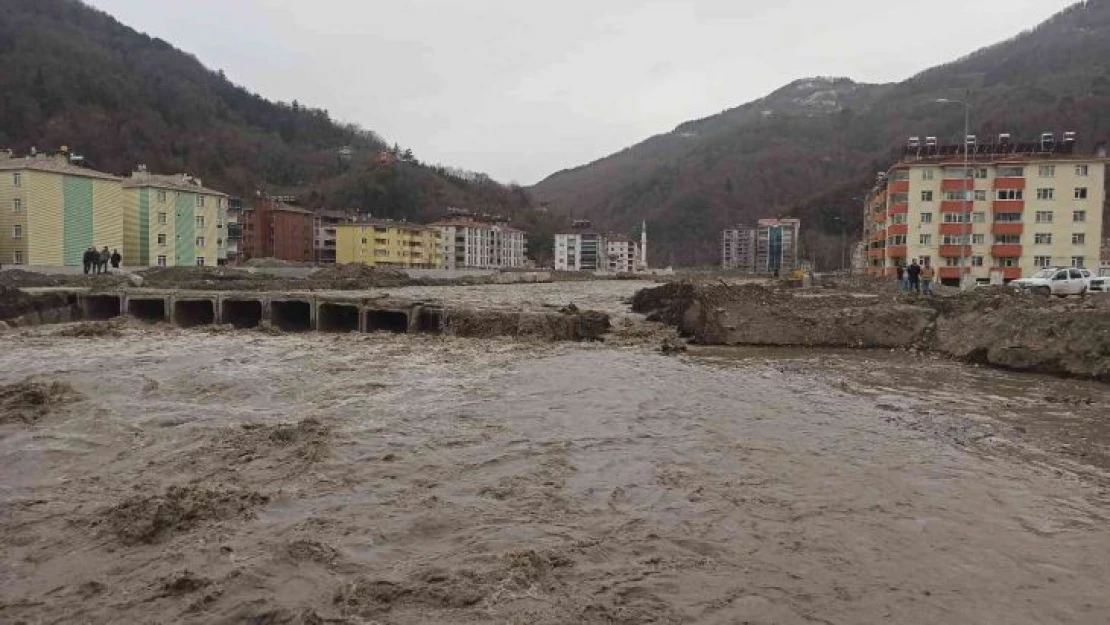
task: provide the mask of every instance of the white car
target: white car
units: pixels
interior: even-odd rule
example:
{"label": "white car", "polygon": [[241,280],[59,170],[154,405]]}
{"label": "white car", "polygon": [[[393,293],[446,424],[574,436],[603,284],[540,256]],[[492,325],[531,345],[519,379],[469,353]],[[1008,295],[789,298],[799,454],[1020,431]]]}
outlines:
{"label": "white car", "polygon": [[1101,276],[1097,277],[1093,277],[1089,280],[1088,289],[1089,292],[1095,292],[1110,293],[1110,276]]}
{"label": "white car", "polygon": [[1073,268],[1058,267],[1041,269],[1031,277],[1012,280],[1009,284],[1020,291],[1045,296],[1054,295],[1062,297],[1070,295],[1085,295],[1090,289],[1092,275],[1090,271],[1080,268]]}

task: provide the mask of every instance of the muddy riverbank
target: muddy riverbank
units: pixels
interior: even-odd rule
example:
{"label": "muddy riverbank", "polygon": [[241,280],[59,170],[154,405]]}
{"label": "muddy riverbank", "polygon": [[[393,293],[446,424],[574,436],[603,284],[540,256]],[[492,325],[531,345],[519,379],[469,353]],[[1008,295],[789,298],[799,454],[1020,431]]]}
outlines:
{"label": "muddy riverbank", "polygon": [[33,417],[0,424],[0,622],[364,623],[938,623],[1102,623],[1110,619],[1110,489],[1104,416],[1110,393],[1106,385],[987,370],[905,352],[699,348],[676,358],[638,347],[394,335],[272,335],[118,324],[112,336],[66,332],[68,326],[32,328],[0,335],[0,397],[31,397]]}

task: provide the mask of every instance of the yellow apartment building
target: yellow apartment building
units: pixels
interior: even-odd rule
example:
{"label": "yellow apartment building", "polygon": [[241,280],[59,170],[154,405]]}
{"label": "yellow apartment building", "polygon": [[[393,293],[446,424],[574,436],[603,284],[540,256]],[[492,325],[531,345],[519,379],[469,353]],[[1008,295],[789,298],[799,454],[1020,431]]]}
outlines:
{"label": "yellow apartment building", "polygon": [[377,221],[336,224],[336,263],[359,263],[368,265],[407,268],[440,268],[443,264],[439,230],[427,226],[399,222]]}
{"label": "yellow apartment building", "polygon": [[81,266],[83,254],[88,247],[120,249],[124,247],[122,187],[120,178],[72,164],[67,153],[15,158],[7,151],[0,151],[0,263],[18,265],[59,266]]}
{"label": "yellow apartment building", "polygon": [[1066,133],[1061,141],[1048,132],[1037,142],[1015,143],[1006,134],[987,144],[968,136],[966,145],[939,145],[934,138],[910,138],[899,162],[883,173],[863,206],[869,274],[893,276],[897,267],[915,261],[936,267],[938,278],[946,283],[1007,281],[1034,273],[1039,268],[1059,266],[1097,268],[1102,232],[1106,161],[1105,157],[1076,154],[1074,133]]}
{"label": "yellow apartment building", "polygon": [[226,259],[227,213],[228,195],[203,187],[201,180],[186,174],[168,175],[154,175],[141,168],[122,182],[124,198],[123,249],[124,264],[143,266],[214,266]]}

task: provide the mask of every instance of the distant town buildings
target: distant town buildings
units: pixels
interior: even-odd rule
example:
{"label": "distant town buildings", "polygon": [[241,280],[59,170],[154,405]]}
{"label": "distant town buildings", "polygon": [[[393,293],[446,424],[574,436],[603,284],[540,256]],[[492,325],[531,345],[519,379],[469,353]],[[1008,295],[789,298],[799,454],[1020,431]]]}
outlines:
{"label": "distant town buildings", "polygon": [[254,206],[243,206],[241,217],[242,237],[240,244],[240,256],[244,261],[256,258],[273,258],[286,261],[308,263],[313,261],[313,212],[286,203],[290,198],[267,198],[260,198]]}
{"label": "distant town buildings", "polygon": [[337,226],[343,223],[353,222],[357,219],[345,211],[340,211],[321,209],[315,211],[313,217],[314,247],[314,261],[319,264],[333,264],[337,262]]}
{"label": "distant town buildings", "polygon": [[336,259],[338,263],[359,263],[374,266],[434,269],[442,267],[443,261],[439,230],[433,227],[402,222],[379,220],[336,224]]}
{"label": "distant town buildings", "polygon": [[554,265],[556,270],[565,271],[608,271],[623,273],[647,270],[646,256],[647,236],[646,221],[642,228],[640,244],[626,235],[614,234],[606,235],[594,230],[591,222],[587,220],[576,220],[573,224],[571,232],[559,233],[554,236]]}
{"label": "distant town buildings", "polygon": [[1105,157],[1075,155],[1075,134],[1070,132],[1059,138],[1047,132],[1036,142],[1015,143],[1007,133],[986,144],[969,135],[963,145],[941,145],[933,137],[909,139],[898,162],[880,175],[863,208],[869,272],[874,275],[894,275],[897,266],[914,262],[936,266],[939,279],[954,285],[965,279],[977,281],[1007,281],[1049,266],[1095,267],[1099,253],[1105,192]]}
{"label": "distant town buildings", "polygon": [[800,219],[760,219],[755,226],[739,226],[733,229],[723,231],[721,237],[722,269],[762,273],[770,273],[792,271],[800,266],[799,248],[800,238]]}
{"label": "distant town buildings", "polygon": [[124,207],[123,214],[123,239],[122,256],[131,266],[194,266],[217,265],[227,260],[226,241],[227,195],[204,187],[200,179],[184,174],[170,176],[152,174],[141,164],[131,177],[122,182]]}
{"label": "distant town buildings", "polygon": [[444,269],[476,268],[485,269],[523,268],[526,264],[526,236],[524,232],[501,221],[492,221],[456,210],[454,215],[429,225],[440,232],[441,254]]}

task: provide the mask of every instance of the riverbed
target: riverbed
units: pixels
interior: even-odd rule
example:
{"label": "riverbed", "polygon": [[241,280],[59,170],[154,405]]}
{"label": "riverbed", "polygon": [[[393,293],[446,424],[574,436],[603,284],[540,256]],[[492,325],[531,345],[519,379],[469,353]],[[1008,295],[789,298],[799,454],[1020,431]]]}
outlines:
{"label": "riverbed", "polygon": [[[0,336],[0,386],[35,381],[68,385],[64,398],[0,424],[0,613],[2,622],[367,623],[1104,623],[1110,621],[1110,493],[1106,385],[988,370],[903,352],[696,348],[678,357],[658,353],[649,345],[625,347],[394,335],[284,335],[132,325],[121,325],[121,336],[59,337],[60,328],[39,328]],[[623,291],[598,298],[599,306],[626,298]]]}

